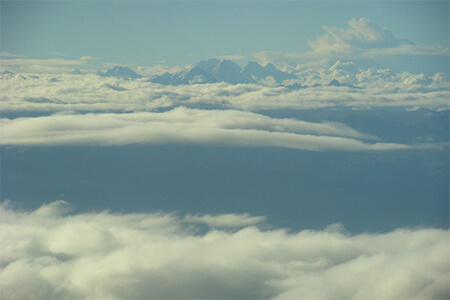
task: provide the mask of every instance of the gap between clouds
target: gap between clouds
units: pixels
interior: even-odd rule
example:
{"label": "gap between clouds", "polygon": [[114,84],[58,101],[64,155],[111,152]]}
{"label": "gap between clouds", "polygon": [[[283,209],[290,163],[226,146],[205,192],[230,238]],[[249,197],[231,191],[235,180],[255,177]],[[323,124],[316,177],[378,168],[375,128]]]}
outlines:
{"label": "gap between clouds", "polygon": [[[4,203],[0,207],[0,288],[5,299],[78,299],[82,298],[141,299],[157,298],[218,299],[362,299],[449,299],[449,230],[429,229],[398,229],[392,232],[380,234],[372,233],[353,235],[346,234],[341,224],[334,224],[321,231],[309,231],[291,232],[284,229],[263,230],[255,226],[265,218],[234,214],[211,216],[182,217],[167,213],[115,214],[107,212],[78,214],[71,214],[66,202],[58,201],[29,212],[19,211]],[[197,226],[200,221],[219,228],[206,230]]]}
{"label": "gap between clouds", "polygon": [[116,114],[112,113],[92,114],[56,114],[48,116],[29,118],[2,119],[0,125],[2,135],[1,144],[15,146],[80,145],[97,145],[112,146],[132,144],[196,144],[245,147],[278,147],[319,151],[361,151],[384,150],[402,150],[435,147],[422,145],[414,146],[394,143],[376,142],[378,138],[361,133],[341,123],[315,123],[302,121],[294,119],[278,119],[250,112],[230,110],[201,110],[179,107],[170,111],[157,113],[153,112],[143,112]]}

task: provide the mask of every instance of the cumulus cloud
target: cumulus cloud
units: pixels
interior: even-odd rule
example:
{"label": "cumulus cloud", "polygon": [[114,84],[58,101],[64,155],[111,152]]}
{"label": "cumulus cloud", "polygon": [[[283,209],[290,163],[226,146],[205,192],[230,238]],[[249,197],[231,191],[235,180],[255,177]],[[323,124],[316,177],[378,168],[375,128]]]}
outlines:
{"label": "cumulus cloud", "polygon": [[[325,64],[338,59],[347,59],[360,60],[374,67],[381,64],[383,59],[394,58],[387,62],[391,65],[397,65],[407,69],[412,67],[419,67],[426,70],[430,69],[443,69],[438,66],[430,67],[425,64],[430,64],[429,57],[440,57],[445,59],[436,63],[448,65],[449,48],[441,46],[425,46],[417,45],[406,39],[396,37],[389,29],[381,27],[364,18],[358,20],[353,19],[348,22],[348,28],[342,28],[322,26],[326,34],[308,42],[312,50],[311,52],[301,53],[287,53],[268,51],[264,51],[252,54],[254,57],[263,64],[270,62],[279,67],[284,67],[295,66],[299,64],[308,64],[310,65]],[[401,57],[405,57],[405,61],[401,62]],[[415,60],[411,65],[411,58]],[[447,71],[446,67],[443,70]]]}
{"label": "cumulus cloud", "polygon": [[414,45],[412,42],[405,39],[400,39],[394,36],[390,30],[385,28],[381,28],[365,18],[361,18],[360,20],[353,19],[348,22],[349,27],[345,29],[339,29],[335,27],[322,27],[327,33],[326,35],[320,36],[314,41],[309,41],[309,44],[314,52],[333,52],[337,53],[344,52],[350,52],[355,50],[370,49],[382,49],[398,47],[408,45]]}
{"label": "cumulus cloud", "polygon": [[1,144],[6,145],[27,145],[31,146],[56,145],[105,145],[148,144],[181,144],[185,143],[249,147],[278,147],[319,151],[335,150],[342,151],[400,150],[421,148],[426,146],[413,146],[402,144],[378,142],[373,143],[377,138],[357,131],[341,123],[315,123],[302,121],[294,119],[278,119],[254,113],[230,110],[200,110],[180,107],[170,111],[158,113],[144,112],[116,114],[110,113],[80,115],[76,114],[58,114],[47,116],[29,118],[1,119],[0,128],[2,135]]}
{"label": "cumulus cloud", "polygon": [[[351,235],[340,230],[341,226],[332,226],[335,230],[293,232],[283,229],[264,230],[244,223],[250,216],[199,216],[190,223],[188,218],[174,214],[115,214],[106,212],[78,214],[68,214],[67,203],[59,201],[29,212],[19,211],[6,204],[0,205],[0,262],[0,288],[4,299],[88,299],[156,299],[166,298],[213,299],[362,299],[449,299],[449,230],[431,229],[398,229],[392,232],[380,234],[371,233]],[[222,219],[239,225],[233,230],[216,228],[205,231],[196,225],[198,220]]]}

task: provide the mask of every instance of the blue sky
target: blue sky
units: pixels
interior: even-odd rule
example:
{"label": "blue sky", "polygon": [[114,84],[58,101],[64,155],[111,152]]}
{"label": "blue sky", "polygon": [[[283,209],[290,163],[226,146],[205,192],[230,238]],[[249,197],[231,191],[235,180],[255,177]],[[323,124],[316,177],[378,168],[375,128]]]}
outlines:
{"label": "blue sky", "polygon": [[56,58],[75,59],[85,56],[100,58],[99,62],[148,66],[163,62],[170,66],[192,64],[200,60],[215,56],[239,55],[251,60],[251,54],[263,51],[290,53],[303,53],[311,50],[308,42],[325,33],[321,26],[345,28],[349,20],[364,17],[379,26],[389,28],[397,38],[405,38],[421,46],[437,46],[448,47],[448,1],[403,1],[399,2],[377,1],[372,2],[288,1],[241,2],[237,1],[211,2],[207,1],[165,2],[153,1],[131,2],[64,2],[42,1],[37,2],[1,1],[1,46],[3,51],[25,58]]}

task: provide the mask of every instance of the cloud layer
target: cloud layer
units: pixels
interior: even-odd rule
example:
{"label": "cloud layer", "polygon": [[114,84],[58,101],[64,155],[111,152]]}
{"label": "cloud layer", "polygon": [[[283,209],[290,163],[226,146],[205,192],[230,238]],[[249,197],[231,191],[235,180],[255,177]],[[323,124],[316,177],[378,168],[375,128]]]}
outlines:
{"label": "cloud layer", "polygon": [[432,109],[448,108],[449,88],[448,78],[444,73],[429,77],[423,74],[395,74],[388,70],[367,69],[363,70],[353,63],[337,61],[329,67],[309,68],[300,66],[296,71],[301,78],[286,84],[299,83],[304,86],[317,84],[326,85],[335,79],[342,83],[353,85],[358,88],[327,86],[294,90],[283,87],[243,84],[232,85],[224,83],[171,86],[165,86],[141,80],[129,80],[117,78],[96,76],[92,74],[80,75],[58,74],[7,74],[1,75],[0,99],[2,111],[88,111],[115,110],[126,111],[149,110],[178,106],[245,110],[272,109],[308,109],[328,107],[346,107],[356,109],[380,107],[404,107],[408,108],[420,106]]}
{"label": "cloud layer", "polygon": [[[253,299],[257,298],[294,299],[449,299],[449,241],[448,231],[433,229],[398,229],[390,233],[347,235],[340,224],[332,225],[321,231],[290,232],[282,229],[263,230],[253,225],[265,219],[248,215],[190,216],[184,217],[173,214],[119,214],[107,213],[69,214],[69,204],[59,201],[30,212],[14,210],[7,203],[1,206],[0,256],[1,260],[0,288],[5,299],[49,299],[112,298],[131,299],[174,298]],[[205,230],[199,227],[202,221],[216,228]]]}
{"label": "cloud layer", "polygon": [[2,134],[1,144],[8,145],[43,146],[48,145],[105,145],[109,146],[133,144],[181,144],[185,143],[230,146],[252,146],[277,147],[323,151],[330,150],[351,151],[396,150],[412,149],[417,147],[401,144],[377,142],[378,138],[361,133],[341,123],[315,123],[302,121],[294,119],[277,119],[255,113],[231,110],[199,110],[180,107],[170,111],[157,113],[145,112],[128,113],[71,114],[56,114],[48,116],[30,118],[0,119],[0,130]]}

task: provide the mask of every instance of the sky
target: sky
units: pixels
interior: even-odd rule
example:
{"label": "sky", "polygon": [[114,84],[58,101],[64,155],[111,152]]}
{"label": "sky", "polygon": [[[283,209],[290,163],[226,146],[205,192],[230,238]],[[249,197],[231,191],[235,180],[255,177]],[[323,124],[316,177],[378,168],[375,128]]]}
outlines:
{"label": "sky", "polygon": [[76,59],[86,56],[97,58],[103,63],[129,64],[137,66],[150,66],[160,63],[182,66],[215,56],[242,56],[247,60],[252,60],[252,54],[264,51],[291,53],[301,53],[311,51],[308,42],[325,33],[321,26],[344,28],[349,20],[363,17],[382,27],[389,28],[396,37],[408,39],[419,45],[448,47],[448,1],[381,1],[376,2],[306,1],[221,1],[217,2],[199,1],[181,1],[99,2],[1,1],[2,51],[25,58],[53,58]]}
{"label": "sky", "polygon": [[[55,1],[1,1],[0,106],[0,298],[11,299],[450,299],[449,181],[450,111],[448,1]],[[248,61],[258,61],[259,66],[242,71]]]}

